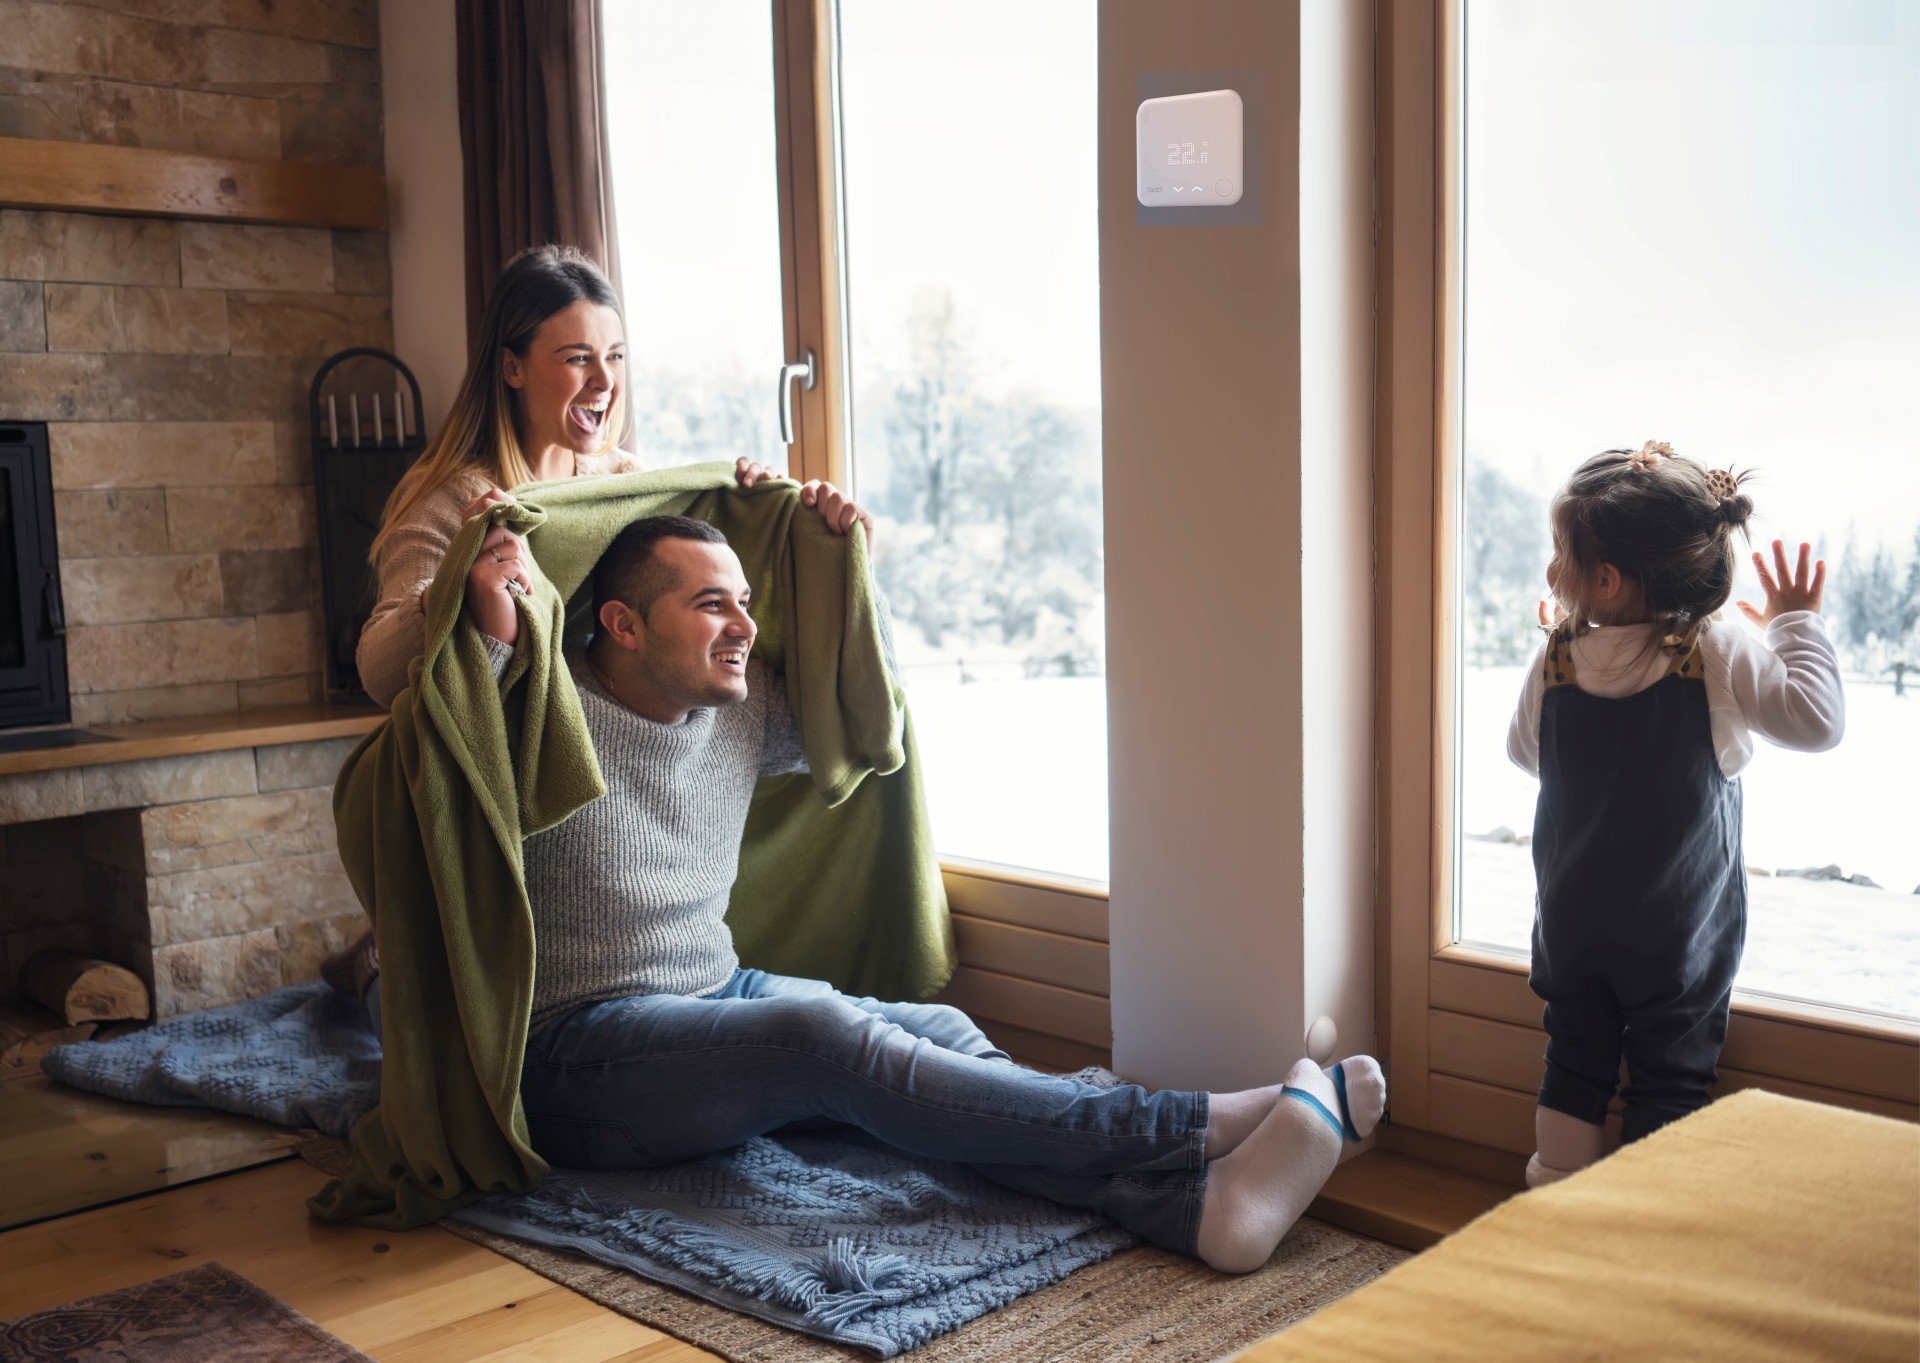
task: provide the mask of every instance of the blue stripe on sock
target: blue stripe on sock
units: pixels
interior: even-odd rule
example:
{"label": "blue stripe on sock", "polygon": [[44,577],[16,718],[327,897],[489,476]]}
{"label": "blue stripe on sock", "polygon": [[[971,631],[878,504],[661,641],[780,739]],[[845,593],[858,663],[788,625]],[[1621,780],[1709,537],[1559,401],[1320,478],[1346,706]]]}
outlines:
{"label": "blue stripe on sock", "polygon": [[1333,1066],[1332,1073],[1339,1100],[1344,1140],[1356,1144],[1362,1139],[1351,1119],[1347,1095],[1343,1062]]}
{"label": "blue stripe on sock", "polygon": [[1308,1091],[1290,1086],[1282,1086],[1282,1097],[1291,1097],[1309,1105],[1333,1128],[1337,1135],[1344,1137],[1345,1132],[1341,1122],[1315,1095]]}

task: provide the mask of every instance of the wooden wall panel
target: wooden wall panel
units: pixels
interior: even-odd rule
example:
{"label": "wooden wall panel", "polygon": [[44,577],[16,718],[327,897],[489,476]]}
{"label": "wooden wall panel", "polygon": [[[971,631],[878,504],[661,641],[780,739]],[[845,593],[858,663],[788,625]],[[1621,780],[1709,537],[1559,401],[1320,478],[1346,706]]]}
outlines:
{"label": "wooden wall panel", "polygon": [[1112,1039],[1110,1004],[1104,997],[962,965],[948,986],[934,1000],[957,1006],[977,1019],[994,1020],[1098,1048],[1111,1049]]}
{"label": "wooden wall panel", "polygon": [[1517,1154],[1530,1154],[1534,1149],[1534,1100],[1532,1095],[1435,1072],[1429,1079],[1429,1120],[1425,1128],[1438,1134]]}
{"label": "wooden wall panel", "polygon": [[[1429,1014],[1428,1032],[1434,1072],[1525,1095],[1536,1094],[1541,1076],[1546,1039],[1543,1031],[1436,1009]],[[1722,1065],[1714,1094],[1719,1097],[1744,1088],[1757,1088],[1787,1096],[1903,1120],[1920,1120],[1920,1107],[1911,1102]],[[1624,1086],[1628,1079],[1623,1065],[1620,1082]],[[1614,1109],[1617,1114],[1621,1104],[1616,1096]]]}
{"label": "wooden wall panel", "polygon": [[0,206],[384,231],[388,223],[385,180],[379,171],[364,167],[212,157],[144,148],[0,138]]}
{"label": "wooden wall panel", "polygon": [[1035,884],[988,869],[950,861],[943,864],[945,886],[953,913],[1107,943],[1108,939],[1108,902],[1095,886],[1060,888]]}
{"label": "wooden wall panel", "polygon": [[960,961],[971,966],[1104,997],[1109,995],[1109,952],[1107,944],[973,917],[956,913],[952,921]]}

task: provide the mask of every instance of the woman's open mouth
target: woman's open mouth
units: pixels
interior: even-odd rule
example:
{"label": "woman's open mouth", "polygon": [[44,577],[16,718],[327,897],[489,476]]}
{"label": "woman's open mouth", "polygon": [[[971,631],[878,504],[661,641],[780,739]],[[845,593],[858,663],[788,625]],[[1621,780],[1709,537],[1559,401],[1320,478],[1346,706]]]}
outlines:
{"label": "woman's open mouth", "polygon": [[569,418],[576,427],[587,434],[597,434],[605,420],[610,400],[602,399],[596,404],[574,404],[569,407]]}

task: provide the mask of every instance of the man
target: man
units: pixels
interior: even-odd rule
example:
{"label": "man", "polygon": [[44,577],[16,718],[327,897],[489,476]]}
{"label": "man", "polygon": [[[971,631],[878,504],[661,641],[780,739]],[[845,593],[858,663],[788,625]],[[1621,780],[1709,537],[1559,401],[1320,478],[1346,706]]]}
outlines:
{"label": "man", "polygon": [[[804,755],[782,682],[750,657],[756,631],[743,567],[720,533],[702,521],[657,516],[631,524],[602,556],[594,575],[595,634],[585,653],[568,658],[607,793],[557,826],[525,839],[522,859],[535,928],[534,1009],[519,1092],[533,1147],[552,1164],[599,1169],[645,1167],[697,1157],[797,1123],[850,1123],[909,1153],[967,1163],[1002,1184],[1102,1212],[1157,1244],[1198,1256],[1222,1271],[1247,1272],[1263,1263],[1335,1167],[1345,1134],[1359,1140],[1384,1111],[1385,1085],[1373,1060],[1359,1056],[1328,1072],[1303,1059],[1279,1086],[1228,1094],[1099,1087],[1018,1067],[955,1008],[849,998],[826,984],[741,968],[724,918],[754,784],[761,776],[804,769]],[[466,609],[486,640],[496,677],[504,677],[521,634],[516,575],[484,555],[470,574]],[[861,513],[824,484],[810,499],[840,531]]]}

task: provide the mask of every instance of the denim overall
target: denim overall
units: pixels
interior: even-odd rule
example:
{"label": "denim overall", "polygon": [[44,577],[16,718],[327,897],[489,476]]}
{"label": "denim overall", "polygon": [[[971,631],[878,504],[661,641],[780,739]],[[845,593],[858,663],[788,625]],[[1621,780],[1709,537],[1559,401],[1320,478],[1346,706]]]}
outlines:
{"label": "denim overall", "polygon": [[1532,845],[1538,892],[1529,985],[1544,1002],[1548,1041],[1539,1104],[1596,1125],[1604,1122],[1625,1059],[1622,1138],[1630,1142],[1707,1104],[1726,1030],[1731,992],[1746,934],[1741,785],[1723,775],[1714,750],[1698,625],[1684,636],[1663,641],[1670,667],[1659,682],[1631,696],[1611,700],[1578,689],[1568,627],[1554,633],[1547,647],[1539,740],[1540,787]]}

